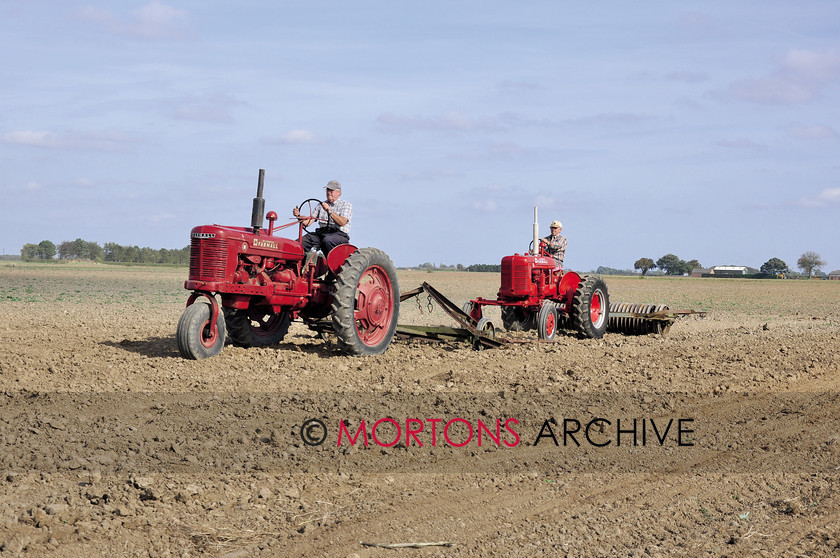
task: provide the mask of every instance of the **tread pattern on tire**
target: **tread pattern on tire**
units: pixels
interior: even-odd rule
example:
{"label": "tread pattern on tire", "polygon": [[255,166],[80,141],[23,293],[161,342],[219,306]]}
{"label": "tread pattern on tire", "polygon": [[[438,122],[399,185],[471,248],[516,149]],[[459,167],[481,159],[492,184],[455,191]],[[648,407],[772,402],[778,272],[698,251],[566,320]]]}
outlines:
{"label": "tread pattern on tire", "polygon": [[182,357],[195,360],[207,358],[218,355],[223,349],[226,332],[226,323],[220,311],[217,321],[218,334],[221,339],[217,344],[209,348],[204,346],[201,342],[200,337],[203,323],[209,320],[212,311],[210,304],[194,303],[186,308],[178,322],[176,333],[177,346]]}
{"label": "tread pattern on tire", "polygon": [[533,329],[535,320],[534,314],[529,314],[523,321],[521,314],[526,312],[520,308],[512,306],[501,306],[501,313],[504,330],[513,332],[526,331]]}
{"label": "tread pattern on tire", "polygon": [[[557,334],[558,319],[557,306],[553,301],[545,300],[542,305],[538,314],[537,322],[538,338],[546,340],[553,340]],[[549,318],[552,314],[553,327],[551,332],[546,331],[547,325]]]}
{"label": "tread pattern on tire", "polygon": [[[571,319],[576,330],[587,337],[597,339],[602,338],[607,329],[609,318],[609,297],[606,284],[599,275],[585,275],[579,284],[574,295]],[[592,322],[590,313],[591,301],[593,294],[596,290],[600,290],[603,295],[602,306],[602,311],[607,314],[600,328],[596,328]]]}
{"label": "tread pattern on tire", "polygon": [[[399,289],[394,265],[386,253],[376,248],[361,248],[348,257],[338,273],[332,307],[332,320],[338,346],[345,353],[356,356],[380,354],[387,349],[394,335],[399,315]],[[374,265],[381,267],[388,276],[391,284],[393,310],[388,330],[382,341],[374,346],[367,345],[361,341],[356,327],[355,312],[356,291],[360,280],[366,269]]]}
{"label": "tread pattern on tire", "polygon": [[270,346],[279,343],[284,338],[288,331],[290,324],[290,320],[287,314],[276,330],[273,336],[265,338],[254,335],[251,328],[250,321],[247,310],[243,310],[228,308],[223,308],[225,320],[227,328],[227,341],[235,346],[247,348],[252,347]]}

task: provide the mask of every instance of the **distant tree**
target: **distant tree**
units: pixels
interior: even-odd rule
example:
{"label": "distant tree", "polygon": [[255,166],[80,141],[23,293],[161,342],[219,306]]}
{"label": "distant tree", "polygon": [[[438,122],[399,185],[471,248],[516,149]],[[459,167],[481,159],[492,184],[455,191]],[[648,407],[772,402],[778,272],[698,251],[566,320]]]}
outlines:
{"label": "distant tree", "polygon": [[689,261],[683,261],[680,265],[680,273],[690,275],[693,270],[697,268],[703,267],[697,259],[694,259]]}
{"label": "distant tree", "polygon": [[44,240],[39,243],[40,257],[43,259],[51,259],[55,257],[57,249],[54,243],[48,240]]}
{"label": "distant tree", "polygon": [[115,242],[104,243],[104,257],[105,261],[112,262],[119,262],[123,261],[123,247]]}
{"label": "distant tree", "polygon": [[35,260],[39,258],[40,249],[39,245],[28,243],[23,246],[21,250],[21,259],[24,261],[31,261]]}
{"label": "distant tree", "polygon": [[472,264],[467,267],[467,271],[474,272],[501,272],[501,264]]}
{"label": "distant tree", "polygon": [[601,275],[633,275],[633,272],[630,270],[625,270],[604,266],[600,266],[596,269],[595,273]]}
{"label": "distant tree", "polygon": [[780,274],[785,273],[789,271],[788,267],[786,263],[780,259],[774,257],[769,260],[762,265],[760,269],[760,272],[765,275],[772,276],[776,276]]}
{"label": "distant tree", "polygon": [[826,264],[816,252],[811,251],[807,251],[801,255],[797,262],[797,267],[807,274],[809,278],[814,270],[819,271],[819,268],[826,265]]}
{"label": "distant tree", "polygon": [[640,270],[643,277],[650,269],[656,268],[656,263],[650,258],[641,258],[634,263],[634,270]]}
{"label": "distant tree", "polygon": [[71,241],[64,241],[59,244],[57,248],[59,259],[73,259],[78,257],[78,254],[76,250],[76,243]]}
{"label": "distant tree", "polygon": [[675,255],[670,253],[663,256],[656,261],[656,266],[669,275],[679,275],[683,273],[683,266],[685,262]]}

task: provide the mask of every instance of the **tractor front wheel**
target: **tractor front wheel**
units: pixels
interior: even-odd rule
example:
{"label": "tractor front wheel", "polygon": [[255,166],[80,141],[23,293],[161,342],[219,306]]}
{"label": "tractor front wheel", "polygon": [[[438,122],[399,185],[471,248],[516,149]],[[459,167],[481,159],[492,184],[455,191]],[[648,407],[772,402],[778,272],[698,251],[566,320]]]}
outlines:
{"label": "tractor front wheel", "polygon": [[394,265],[385,252],[374,248],[363,248],[350,255],[338,273],[332,308],[332,322],[338,344],[343,351],[352,355],[372,355],[385,353],[392,339],[397,325],[399,310],[399,288]]}
{"label": "tractor front wheel", "polygon": [[573,299],[572,318],[573,323],[577,330],[587,337],[597,339],[602,338],[607,329],[609,318],[609,302],[607,286],[601,277],[593,275],[591,276],[584,276],[578,286]]}
{"label": "tractor front wheel", "polygon": [[257,307],[249,310],[243,310],[228,308],[223,308],[228,337],[234,345],[246,348],[272,346],[282,341],[288,331],[290,324],[289,311],[277,313]]}
{"label": "tractor front wheel", "polygon": [[558,324],[558,316],[556,304],[552,301],[546,300],[540,308],[537,319],[538,338],[549,341],[554,339],[556,335]]}
{"label": "tractor front wheel", "polygon": [[218,355],[223,349],[226,333],[225,321],[221,311],[216,321],[215,333],[210,326],[212,311],[210,304],[194,303],[187,307],[183,313],[178,323],[176,336],[179,351],[182,357],[196,360],[203,359]]}

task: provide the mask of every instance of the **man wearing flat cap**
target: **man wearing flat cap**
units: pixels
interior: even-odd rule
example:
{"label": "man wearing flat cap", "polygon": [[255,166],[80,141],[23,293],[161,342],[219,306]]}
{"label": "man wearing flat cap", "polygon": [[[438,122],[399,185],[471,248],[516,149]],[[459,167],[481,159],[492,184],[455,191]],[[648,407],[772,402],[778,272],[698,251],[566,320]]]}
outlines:
{"label": "man wearing flat cap", "polygon": [[312,217],[302,218],[298,207],[293,208],[293,215],[306,226],[317,220],[319,225],[315,231],[307,233],[302,239],[302,246],[305,253],[314,248],[322,251],[325,256],[337,245],[349,243],[350,222],[352,215],[352,206],[350,202],[341,198],[341,184],[336,180],[330,180],[326,186],[326,194],[327,200],[318,205]]}
{"label": "man wearing flat cap", "polygon": [[562,268],[567,244],[566,238],[560,234],[562,230],[562,222],[555,220],[550,225],[550,235],[541,239],[542,241],[546,243],[549,255],[554,259],[558,268]]}

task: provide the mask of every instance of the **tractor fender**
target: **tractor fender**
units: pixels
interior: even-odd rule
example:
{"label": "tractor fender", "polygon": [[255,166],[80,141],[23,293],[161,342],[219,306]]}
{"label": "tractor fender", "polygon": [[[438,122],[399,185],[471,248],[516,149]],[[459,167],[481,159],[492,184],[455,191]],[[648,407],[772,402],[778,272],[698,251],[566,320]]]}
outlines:
{"label": "tractor fender", "polygon": [[340,269],[344,264],[348,257],[357,251],[357,247],[348,243],[336,246],[329,252],[326,259],[327,265],[333,274],[337,275]]}
{"label": "tractor fender", "polygon": [[572,271],[564,273],[558,285],[558,292],[557,299],[562,300],[566,308],[571,308],[571,303],[573,300],[574,295],[582,279],[580,275]]}

